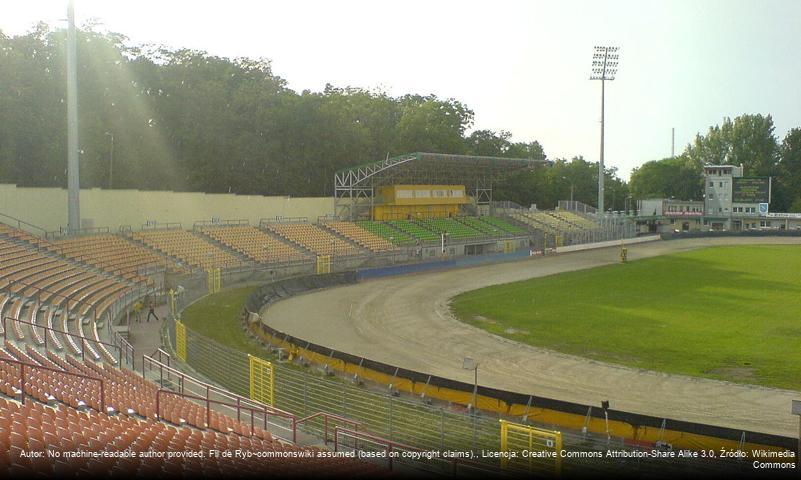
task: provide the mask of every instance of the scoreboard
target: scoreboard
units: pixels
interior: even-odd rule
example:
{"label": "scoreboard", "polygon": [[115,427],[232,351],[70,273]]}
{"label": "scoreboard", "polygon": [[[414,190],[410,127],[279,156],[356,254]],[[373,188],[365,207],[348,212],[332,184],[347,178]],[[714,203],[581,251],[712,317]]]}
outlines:
{"label": "scoreboard", "polygon": [[736,203],[769,203],[770,199],[771,181],[770,177],[740,177],[733,179],[732,201]]}

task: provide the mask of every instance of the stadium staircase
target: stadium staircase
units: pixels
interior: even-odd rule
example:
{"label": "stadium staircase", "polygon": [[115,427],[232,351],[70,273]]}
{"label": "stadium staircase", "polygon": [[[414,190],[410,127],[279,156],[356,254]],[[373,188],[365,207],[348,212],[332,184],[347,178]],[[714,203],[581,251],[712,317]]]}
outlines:
{"label": "stadium staircase", "polygon": [[414,245],[416,241],[414,237],[392,225],[388,222],[381,222],[377,221],[363,220],[355,223],[362,228],[384,238],[394,244],[400,246],[409,246]]}
{"label": "stadium staircase", "polygon": [[240,253],[252,261],[259,263],[278,263],[308,260],[308,255],[293,245],[281,238],[265,230],[250,226],[245,224],[222,226],[202,226],[196,229],[199,233]]}
{"label": "stadium staircase", "polygon": [[220,241],[201,230],[196,230],[191,233],[195,236],[212,245],[238,258],[244,265],[252,265],[255,261],[253,258],[233,248],[229,245]]}
{"label": "stadium staircase", "polygon": [[395,246],[382,237],[362,228],[354,222],[334,221],[320,223],[319,225],[334,235],[359,247],[371,253],[380,253],[395,250]]}
{"label": "stadium staircase", "polygon": [[323,255],[346,256],[365,254],[366,250],[352,241],[323,227],[305,221],[303,222],[262,222],[260,227],[300,248],[304,251],[316,256]]}
{"label": "stadium staircase", "polygon": [[158,249],[145,242],[144,241],[133,236],[130,231],[121,233],[126,240],[136,245],[147,249],[161,256],[178,265],[187,273],[192,273],[193,267],[185,263],[185,260],[181,258]]}

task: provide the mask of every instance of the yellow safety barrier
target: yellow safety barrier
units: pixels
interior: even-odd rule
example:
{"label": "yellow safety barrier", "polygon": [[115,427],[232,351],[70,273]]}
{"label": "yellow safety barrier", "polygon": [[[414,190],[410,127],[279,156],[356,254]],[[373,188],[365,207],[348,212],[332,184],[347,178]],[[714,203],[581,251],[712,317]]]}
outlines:
{"label": "yellow safety barrier", "polygon": [[248,354],[249,360],[249,374],[250,398],[259,402],[272,406],[274,405],[274,368],[272,363],[257,357]]}
{"label": "yellow safety barrier", "polygon": [[186,336],[186,329],[184,324],[180,321],[176,321],[175,332],[176,330],[176,353],[178,357],[181,361],[186,362],[187,357]]}
{"label": "yellow safety barrier", "polygon": [[501,458],[501,467],[505,469],[526,470],[530,473],[561,476],[561,462],[560,453],[562,449],[562,433],[557,431],[551,431],[509,422],[504,420],[500,420],[501,428],[501,443],[500,450],[504,454]]}
{"label": "yellow safety barrier", "polygon": [[[477,403],[479,409],[519,418],[523,416],[534,422],[553,425],[572,430],[579,430],[586,426],[589,432],[606,435],[607,433],[646,444],[662,441],[672,444],[674,449],[707,450],[717,450],[723,448],[729,450],[765,449],[771,451],[784,451],[785,448],[767,444],[746,442],[741,444],[739,440],[719,438],[709,435],[690,433],[679,430],[663,429],[652,426],[637,425],[624,421],[609,421],[607,431],[607,425],[603,418],[592,417],[588,424],[586,415],[516,403],[508,403],[502,400],[478,394]],[[472,391],[461,391],[419,382],[374,370],[302,348],[288,341],[283,336],[274,336],[253,324],[250,328],[253,333],[266,342],[289,351],[291,358],[299,357],[319,365],[326,365],[333,370],[353,374],[357,373],[362,378],[386,385],[391,384],[400,391],[464,405],[472,402]]]}
{"label": "yellow safety barrier", "polygon": [[316,272],[318,275],[322,274],[326,274],[330,273],[331,269],[331,255],[321,255],[317,257]]}
{"label": "yellow safety barrier", "polygon": [[213,294],[219,292],[221,288],[221,268],[212,268],[207,271],[208,276],[207,281],[209,294]]}

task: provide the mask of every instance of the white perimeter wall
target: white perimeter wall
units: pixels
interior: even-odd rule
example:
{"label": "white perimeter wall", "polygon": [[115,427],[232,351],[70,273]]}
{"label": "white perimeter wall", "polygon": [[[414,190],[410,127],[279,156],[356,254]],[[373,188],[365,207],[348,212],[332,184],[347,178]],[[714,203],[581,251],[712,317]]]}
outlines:
{"label": "white perimeter wall", "polygon": [[[283,197],[274,197],[186,192],[90,189],[80,191],[80,204],[82,224],[87,227],[85,220],[90,220],[94,227],[108,227],[115,232],[120,225],[129,225],[135,230],[148,221],[154,220],[160,223],[180,222],[184,229],[190,229],[195,221],[217,217],[221,219],[246,219],[256,226],[261,218],[284,217],[306,217],[313,222],[320,216],[333,214],[334,210],[333,198]],[[67,225],[67,190],[58,188],[28,188],[7,184],[0,184],[0,213],[12,216],[50,231],[56,230]]]}

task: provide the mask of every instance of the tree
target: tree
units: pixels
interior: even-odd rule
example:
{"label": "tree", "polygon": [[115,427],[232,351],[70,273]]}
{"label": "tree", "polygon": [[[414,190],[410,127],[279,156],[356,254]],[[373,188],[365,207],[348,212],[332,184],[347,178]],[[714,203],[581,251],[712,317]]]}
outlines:
{"label": "tree", "polygon": [[[558,200],[569,200],[572,191],[574,200],[595,206],[597,202],[598,164],[586,161],[583,157],[579,156],[569,160],[558,158],[549,166],[543,165],[510,177],[499,184],[495,192],[496,197],[510,200],[525,206],[536,204],[539,209],[550,209],[558,206]],[[615,168],[606,168],[605,175],[606,195],[608,207],[613,210],[624,210],[628,195],[628,185],[619,178]]]}
{"label": "tree", "polygon": [[721,126],[710,127],[706,137],[698,134],[694,142],[686,147],[685,157],[697,167],[701,167],[705,164],[725,164],[738,165],[742,164],[745,168],[745,175],[755,177],[775,174],[778,148],[777,141],[774,135],[774,127],[771,115],[764,116],[760,114],[750,115],[746,114],[738,117],[733,121],[729,118],[725,118]]}
{"label": "tree", "polygon": [[779,160],[777,171],[778,175],[773,184],[772,204],[771,208],[775,211],[784,211],[801,212],[801,128],[794,128],[787,133],[780,147]]}
{"label": "tree", "polygon": [[511,137],[511,133],[503,130],[497,133],[491,130],[476,130],[465,139],[466,151],[469,155],[484,156],[506,156],[511,146],[509,140]]}
{"label": "tree", "polygon": [[702,192],[702,170],[685,156],[680,156],[675,158],[666,158],[661,160],[648,162],[633,170],[630,179],[630,186],[633,199],[660,198],[675,198],[685,200],[700,200]]}

